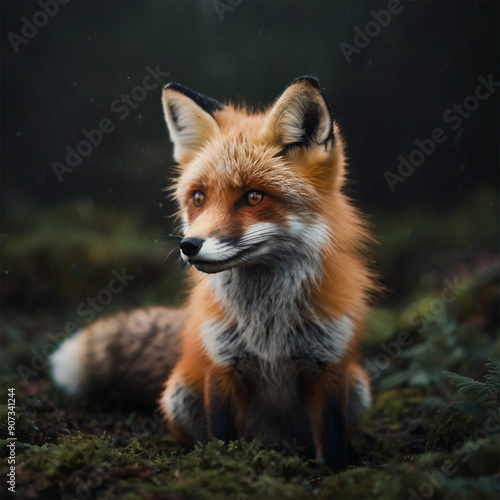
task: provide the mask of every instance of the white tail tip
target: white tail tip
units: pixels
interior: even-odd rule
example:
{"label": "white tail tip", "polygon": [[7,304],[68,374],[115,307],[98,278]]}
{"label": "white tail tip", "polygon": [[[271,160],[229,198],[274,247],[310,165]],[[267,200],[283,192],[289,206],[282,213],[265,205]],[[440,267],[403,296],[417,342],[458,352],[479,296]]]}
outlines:
{"label": "white tail tip", "polygon": [[50,358],[51,373],[54,381],[57,386],[64,390],[67,395],[72,396],[78,395],[82,391],[83,355],[82,336],[78,334],[65,340],[56,352],[54,352]]}

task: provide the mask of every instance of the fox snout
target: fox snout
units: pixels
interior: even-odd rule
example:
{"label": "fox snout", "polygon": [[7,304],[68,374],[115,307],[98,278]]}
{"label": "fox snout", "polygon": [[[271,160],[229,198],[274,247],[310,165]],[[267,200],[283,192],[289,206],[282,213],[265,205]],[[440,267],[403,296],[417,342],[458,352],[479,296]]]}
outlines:
{"label": "fox snout", "polygon": [[234,241],[228,241],[213,237],[204,238],[191,236],[186,236],[180,243],[181,257],[184,262],[195,267],[199,271],[207,273],[216,273],[234,267],[237,263],[234,258],[238,253],[238,248]]}
{"label": "fox snout", "polygon": [[180,248],[182,253],[187,257],[193,257],[198,254],[198,253],[202,247],[205,240],[200,238],[190,237],[185,237],[180,243]]}
{"label": "fox snout", "polygon": [[252,226],[241,235],[221,236],[210,235],[206,237],[194,236],[185,236],[180,243],[181,258],[186,263],[193,266],[198,270],[205,273],[215,273],[234,268],[262,262],[262,256],[268,254],[272,249],[272,243],[280,229],[278,225],[267,223],[260,223]]}

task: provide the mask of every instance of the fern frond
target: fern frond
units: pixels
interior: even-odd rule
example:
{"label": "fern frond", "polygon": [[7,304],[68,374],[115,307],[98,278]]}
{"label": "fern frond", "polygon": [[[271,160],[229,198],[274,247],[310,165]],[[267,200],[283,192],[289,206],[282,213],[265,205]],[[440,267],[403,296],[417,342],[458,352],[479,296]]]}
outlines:
{"label": "fern frond", "polygon": [[500,360],[491,357],[485,365],[488,369],[487,373],[484,377],[484,382],[452,372],[442,371],[446,376],[457,385],[458,390],[456,395],[460,395],[472,393],[477,402],[481,403],[486,406],[497,406],[500,400]]}
{"label": "fern frond", "polygon": [[446,375],[449,379],[456,383],[459,389],[457,393],[461,394],[473,391],[478,389],[478,385],[482,385],[482,383],[474,379],[452,372],[446,371],[441,372]]}

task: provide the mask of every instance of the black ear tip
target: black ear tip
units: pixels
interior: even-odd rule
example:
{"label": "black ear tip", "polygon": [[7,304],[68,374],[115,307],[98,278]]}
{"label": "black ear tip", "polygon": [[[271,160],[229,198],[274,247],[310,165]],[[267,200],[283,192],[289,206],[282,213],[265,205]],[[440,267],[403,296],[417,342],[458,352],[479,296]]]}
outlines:
{"label": "black ear tip", "polygon": [[174,82],[169,82],[163,86],[163,90],[171,89],[178,92],[185,93],[186,87],[181,84]]}
{"label": "black ear tip", "polygon": [[317,77],[309,75],[305,75],[297,78],[292,81],[287,87],[288,87],[297,83],[303,82],[307,82],[310,85],[320,90],[321,89],[320,85],[319,80]]}
{"label": "black ear tip", "polygon": [[172,82],[166,84],[163,88],[164,90],[169,89],[181,93],[192,100],[205,111],[212,115],[216,111],[221,111],[224,107],[221,103],[216,100],[194,91],[191,89],[179,83]]}

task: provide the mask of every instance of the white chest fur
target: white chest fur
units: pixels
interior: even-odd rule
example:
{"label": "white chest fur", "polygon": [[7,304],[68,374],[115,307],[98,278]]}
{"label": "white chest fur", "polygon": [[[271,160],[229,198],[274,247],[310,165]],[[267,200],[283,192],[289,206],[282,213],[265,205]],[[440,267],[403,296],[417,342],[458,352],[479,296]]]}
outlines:
{"label": "white chest fur", "polygon": [[353,324],[347,315],[337,319],[320,317],[310,300],[311,273],[304,269],[303,261],[300,270],[291,265],[270,271],[267,267],[238,268],[221,273],[212,276],[212,291],[224,310],[225,316],[222,321],[208,320],[202,326],[202,339],[208,352],[217,364],[226,365],[236,364],[244,359],[253,358],[273,364],[281,361],[306,360],[316,363],[338,362],[347,348],[353,336]]}

